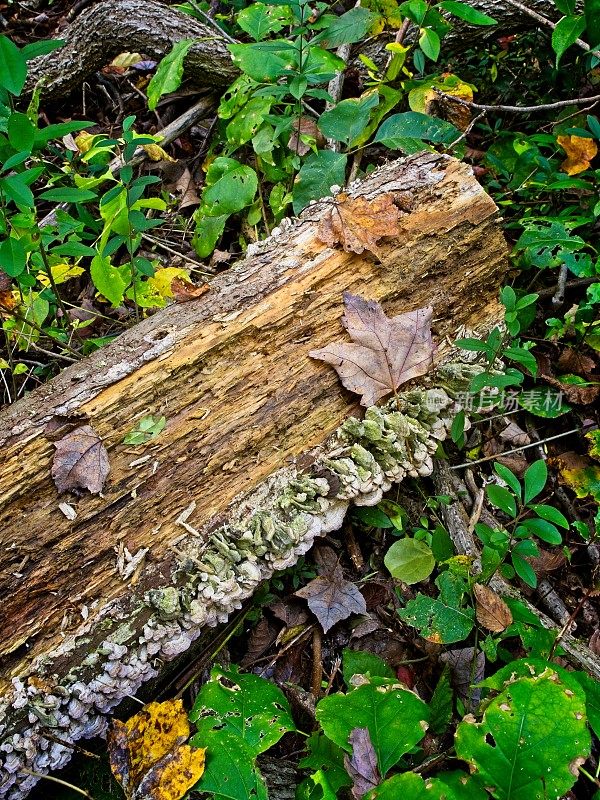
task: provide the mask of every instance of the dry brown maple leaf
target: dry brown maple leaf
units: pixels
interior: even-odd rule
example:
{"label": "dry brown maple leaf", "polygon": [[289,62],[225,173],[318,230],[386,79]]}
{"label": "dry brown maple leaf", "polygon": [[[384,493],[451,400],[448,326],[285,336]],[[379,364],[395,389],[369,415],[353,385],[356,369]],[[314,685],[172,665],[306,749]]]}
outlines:
{"label": "dry brown maple leaf", "polygon": [[367,250],[380,258],[380,253],[377,243],[381,238],[398,236],[400,232],[399,218],[401,213],[394,203],[394,194],[384,193],[372,200],[368,200],[363,197],[352,198],[343,192],[335,197],[319,223],[317,234],[319,240],[331,247],[340,243],[345,251],[360,254]]}
{"label": "dry brown maple leaf", "polygon": [[90,425],[85,425],[74,430],[55,443],[56,450],[52,466],[52,477],[59,493],[75,489],[87,489],[93,494],[100,493],[110,469],[108,454],[100,438]]}
{"label": "dry brown maple leaf", "polygon": [[386,316],[378,302],[344,292],[345,314],[341,321],[355,343],[332,343],[321,349],[310,351],[309,355],[332,365],[336,370],[344,386],[351,391],[362,395],[361,404],[368,407],[395,390],[402,384],[413,378],[427,373],[432,364],[434,350],[430,327],[433,309],[425,307],[390,318]]}
{"label": "dry brown maple leaf", "polygon": [[476,616],[478,621],[482,626],[495,633],[499,633],[503,631],[511,624],[513,620],[511,612],[507,605],[493,590],[486,586],[481,584],[475,584],[473,588],[476,601]]}

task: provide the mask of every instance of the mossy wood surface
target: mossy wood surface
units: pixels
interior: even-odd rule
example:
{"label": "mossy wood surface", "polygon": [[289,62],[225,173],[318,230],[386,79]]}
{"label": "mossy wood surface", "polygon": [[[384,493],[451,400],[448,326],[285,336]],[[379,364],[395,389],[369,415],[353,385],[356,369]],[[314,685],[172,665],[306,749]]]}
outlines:
{"label": "mossy wood surface", "polygon": [[[199,556],[186,559],[191,570],[211,541],[211,531],[249,511],[240,497],[259,486],[251,510],[256,511],[278,489],[277,477],[359,410],[330,367],[308,358],[308,351],[346,337],[340,322],[344,289],[380,301],[389,315],[433,304],[434,330],[441,355],[460,327],[488,327],[501,317],[496,298],[506,263],[506,246],[496,220],[497,209],[465,165],[447,157],[426,153],[387,164],[350,192],[372,198],[383,192],[393,192],[404,212],[401,237],[381,242],[382,260],[325,247],[316,236],[317,224],[329,201],[309,207],[297,222],[271,238],[240,263],[213,281],[210,292],[197,300],[169,307],[124,334],[115,343],[61,373],[57,378],[0,414],[0,683],[4,697],[5,724],[0,724],[0,740],[27,723],[27,675],[44,676],[45,686],[30,690],[52,694],[52,686],[78,685],[67,714],[90,723],[67,734],[70,738],[96,733],[90,707],[106,711],[149,676],[127,666],[132,682],[103,705],[86,699],[85,680],[77,670],[84,664],[93,670],[99,657],[119,660],[131,642],[142,642],[148,665],[154,652],[167,659],[181,652],[204,624],[215,624],[220,615],[187,614],[183,638],[169,642],[169,621],[180,611],[178,597],[171,594],[190,536]],[[50,475],[55,439],[80,424],[90,424],[107,446],[111,469],[101,496],[58,495]],[[124,436],[147,414],[167,417],[166,429],[153,441],[137,448],[122,444]],[[147,547],[145,558],[127,580],[116,569],[118,551],[125,546],[132,555]],[[244,573],[246,597],[262,576],[251,562]],[[65,763],[57,755],[28,763],[38,771]],[[29,787],[24,775],[8,792],[7,797],[21,797]],[[330,529],[343,510],[337,501],[320,530]],[[159,634],[146,632],[157,608],[164,623]],[[69,502],[78,515],[71,521],[59,510],[59,502]],[[292,562],[302,548],[281,560],[272,555],[271,568]],[[44,711],[59,728],[65,715],[51,713]],[[150,675],[160,668],[160,660],[151,664]],[[52,697],[66,707],[59,690]],[[17,694],[9,684],[18,675]],[[162,641],[152,650],[152,637]]]}

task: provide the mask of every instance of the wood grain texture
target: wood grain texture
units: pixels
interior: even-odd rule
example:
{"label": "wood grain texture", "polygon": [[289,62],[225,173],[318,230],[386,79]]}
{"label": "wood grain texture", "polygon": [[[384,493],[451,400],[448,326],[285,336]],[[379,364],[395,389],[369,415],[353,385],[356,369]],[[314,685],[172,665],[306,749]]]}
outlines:
{"label": "wood grain texture", "polygon": [[[468,167],[448,157],[427,153],[391,163],[377,171],[355,191],[370,198],[389,190],[410,210],[403,216],[401,237],[382,242],[382,263],[367,254],[360,256],[325,247],[314,235],[323,204],[309,207],[294,225],[214,281],[209,294],[190,303],[172,306],[136,326],[109,346],[61,373],[57,378],[0,414],[0,624],[4,634],[0,643],[0,679],[5,685],[11,675],[25,673],[32,658],[48,652],[80,624],[83,605],[98,613],[111,599],[128,595],[132,589],[115,571],[116,548],[124,544],[132,554],[145,546],[155,575],[170,563],[170,545],[182,533],[175,520],[193,499],[197,506],[189,522],[198,529],[226,509],[228,502],[321,441],[357,408],[355,399],[342,389],[332,368],[308,358],[307,351],[346,337],[340,322],[344,289],[380,301],[389,315],[431,304],[434,308],[434,330],[441,352],[460,326],[491,325],[501,317],[496,297],[506,264],[506,245],[496,221],[496,207],[474,179]],[[56,440],[69,426],[90,423],[108,448],[111,468],[102,496],[58,495],[49,475]],[[166,416],[166,428],[155,441],[138,448],[122,444],[124,436],[147,414]],[[70,522],[57,506],[66,500],[77,510],[77,518]]]}

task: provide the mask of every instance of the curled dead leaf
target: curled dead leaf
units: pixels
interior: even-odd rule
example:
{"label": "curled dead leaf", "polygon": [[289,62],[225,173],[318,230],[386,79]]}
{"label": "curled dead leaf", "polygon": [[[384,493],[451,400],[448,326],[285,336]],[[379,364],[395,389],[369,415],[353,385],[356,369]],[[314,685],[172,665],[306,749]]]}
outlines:
{"label": "curled dead leaf", "polygon": [[332,343],[323,348],[311,351],[309,355],[332,365],[336,370],[344,386],[351,391],[361,395],[361,405],[372,406],[381,398],[394,391],[402,384],[411,379],[427,373],[433,362],[433,345],[430,326],[433,311],[431,307],[421,308],[388,319],[378,302],[344,292],[345,313],[342,323],[352,338],[354,343]]}
{"label": "curled dead leaf", "polygon": [[505,602],[492,590],[488,587],[482,584],[475,584],[473,588],[476,601],[476,616],[478,621],[482,626],[495,633],[499,633],[505,630],[513,621],[511,611]]}
{"label": "curled dead leaf", "polygon": [[171,290],[176,302],[179,303],[185,302],[196,299],[207,293],[210,288],[209,284],[207,283],[197,286],[190,282],[179,277],[175,277],[170,284]]}
{"label": "curled dead leaf", "polygon": [[110,465],[107,451],[100,438],[90,425],[86,425],[75,429],[56,442],[51,474],[57,489],[59,493],[71,490],[82,489],[87,489],[93,494],[99,494],[110,471]]}
{"label": "curled dead leaf", "polygon": [[584,171],[590,167],[591,160],[597,155],[598,149],[596,143],[593,138],[582,137],[574,135],[563,135],[556,138],[558,143],[565,151],[568,157],[561,163],[561,170],[569,175],[574,175]]}
{"label": "curled dead leaf", "polygon": [[204,772],[205,748],[193,748],[185,743],[190,734],[190,725],[181,700],[169,700],[161,703],[152,702],[124,723],[114,719],[107,740],[111,770],[123,788],[127,800],[180,800],[197,782]]}
{"label": "curled dead leaf", "polygon": [[317,234],[319,240],[331,247],[340,243],[345,251],[360,254],[368,250],[380,259],[380,253],[377,242],[384,237],[394,237],[399,235],[401,230],[399,222],[401,213],[394,202],[394,194],[385,192],[371,201],[361,197],[353,198],[344,193],[340,193],[332,200],[319,223]]}
{"label": "curled dead leaf", "polygon": [[317,146],[322,146],[325,140],[321,132],[318,128],[315,120],[307,116],[302,116],[294,120],[291,133],[288,142],[288,148],[293,152],[301,156],[308,154],[311,150],[310,140],[314,140]]}

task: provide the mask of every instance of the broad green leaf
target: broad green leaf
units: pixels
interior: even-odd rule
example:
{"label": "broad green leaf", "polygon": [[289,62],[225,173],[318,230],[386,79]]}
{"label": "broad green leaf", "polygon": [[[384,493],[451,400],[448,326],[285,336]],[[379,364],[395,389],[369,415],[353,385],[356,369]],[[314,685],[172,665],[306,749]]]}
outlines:
{"label": "broad green leaf", "polygon": [[517,516],[515,496],[505,488],[495,484],[491,484],[486,487],[486,491],[488,498],[493,505],[498,508],[512,518]]}
{"label": "broad green leaf", "polygon": [[362,685],[345,695],[333,694],[321,700],[316,707],[316,716],[326,736],[347,752],[352,751],[347,738],[355,727],[367,727],[377,758],[382,776],[423,738],[429,714],[427,706],[414,694],[392,683],[377,686],[370,683]]}
{"label": "broad green leaf", "polygon": [[330,110],[323,113],[317,123],[319,128],[325,137],[348,144],[362,133],[369,121],[371,109],[378,105],[379,99],[377,93],[370,93],[364,98],[342,100]]}
{"label": "broad green leaf", "polygon": [[564,16],[556,25],[552,33],[551,43],[556,56],[556,67],[557,67],[564,53],[581,35],[584,31],[586,26],[585,17],[581,15]]}
{"label": "broad green leaf", "polygon": [[338,791],[341,787],[351,785],[351,781],[344,767],[344,751],[322,733],[314,733],[307,739],[306,748],[308,754],[299,761],[298,768],[305,769],[320,770],[326,775],[334,793]]}
{"label": "broad green leaf", "polygon": [[26,267],[26,254],[22,242],[17,238],[9,237],[0,243],[0,267],[9,277],[16,277],[23,273]]}
{"label": "broad green leaf", "polygon": [[155,109],[160,98],[165,94],[175,91],[179,88],[183,74],[183,67],[185,58],[194,43],[194,39],[184,39],[175,43],[169,53],[161,60],[155,73],[147,87],[148,106],[151,110]]}
{"label": "broad green leaf", "polygon": [[31,190],[23,178],[23,174],[13,174],[8,177],[0,179],[0,190],[19,207],[24,207],[28,209],[33,209],[35,205],[33,194]]}
{"label": "broad green leaf", "polygon": [[420,27],[424,21],[429,9],[428,3],[423,0],[408,0],[400,5],[400,11],[412,21],[416,25]]}
{"label": "broad green leaf", "polygon": [[545,249],[549,249],[552,251],[559,247],[569,251],[577,250],[584,246],[584,240],[579,236],[570,234],[562,223],[555,221],[545,224],[532,224],[527,227],[518,240],[515,245],[515,249],[520,249],[531,248],[533,252],[538,254]]}
{"label": "broad green leaf", "polygon": [[382,143],[391,149],[400,149],[398,145],[405,139],[415,139],[434,143],[449,144],[456,140],[461,134],[457,128],[447,121],[414,111],[410,111],[393,115],[383,122],[376,134],[374,141]]}
{"label": "broad green leaf", "polygon": [[352,516],[357,518],[365,524],[374,527],[385,529],[394,528],[395,526],[391,519],[377,506],[373,507],[365,506],[357,506],[352,509]]}
{"label": "broad green leaf", "polygon": [[550,797],[557,798],[567,793],[577,778],[577,765],[586,759],[590,751],[590,736],[586,726],[586,707],[581,695],[572,691],[556,676],[523,677],[512,683],[486,707],[481,723],[465,720],[458,725],[455,742],[457,755],[469,763],[470,769],[481,785],[494,787],[494,796],[499,800],[546,800]]}
{"label": "broad green leaf", "polygon": [[256,41],[260,41],[271,33],[279,32],[283,27],[291,22],[293,18],[289,8],[285,6],[278,6],[266,5],[260,2],[255,2],[250,5],[239,12],[237,16],[237,24]]}
{"label": "broad green leaf", "polygon": [[[599,0],[584,0],[584,9],[586,25],[586,40],[593,46],[597,46],[600,42],[600,4]],[[573,8],[563,13],[570,14],[574,13],[576,4],[573,0]]]}
{"label": "broad green leaf", "polygon": [[316,153],[311,153],[306,159],[295,179],[293,190],[293,205],[294,213],[298,214],[310,201],[331,195],[331,186],[343,186],[345,182],[345,174],[347,159],[347,155],[326,150],[321,150]]}
{"label": "broad green leaf", "polygon": [[9,141],[13,148],[18,151],[26,151],[31,153],[34,145],[36,129],[27,115],[20,112],[12,112],[8,118],[7,127],[7,133]]}
{"label": "broad green leaf", "polygon": [[258,187],[257,175],[253,169],[233,159],[224,157],[218,157],[210,164],[206,176],[206,189],[202,197],[204,212],[211,216],[228,215],[238,212],[252,203]]}
{"label": "broad green leaf", "polygon": [[313,38],[314,43],[318,43],[327,48],[336,48],[341,45],[358,42],[364,38],[376,17],[367,8],[355,7],[338,17],[334,18],[326,29]]}
{"label": "broad green leaf", "polygon": [[286,732],[296,730],[287,700],[279,688],[267,680],[249,673],[239,673],[235,668],[227,672],[216,668],[212,671],[210,680],[201,688],[189,717],[196,724],[199,740],[209,731],[216,730],[220,732],[229,731],[244,741],[253,757],[273,746]]}
{"label": "broad green leaf", "polygon": [[352,687],[350,682],[353,675],[368,675],[372,677],[379,677],[393,679],[397,678],[394,672],[380,657],[370,652],[353,650],[346,648],[342,654],[342,672],[346,685],[350,690]]}
{"label": "broad green leaf", "polygon": [[419,775],[411,772],[405,772],[394,776],[384,781],[369,794],[365,796],[369,800],[422,800],[486,800],[490,796],[464,771],[440,772],[436,777],[423,778]]}
{"label": "broad green leaf", "polygon": [[210,256],[223,232],[229,215],[225,214],[218,216],[206,216],[202,217],[197,220],[194,235],[192,242],[195,251],[200,258],[205,258]]}
{"label": "broad green leaf", "polygon": [[227,45],[235,65],[243,72],[251,78],[261,83],[274,81],[294,66],[296,57],[296,50],[292,44],[284,40],[275,40],[277,41],[246,44],[235,44]]}
{"label": "broad green leaf", "polygon": [[432,28],[422,28],[419,39],[419,45],[424,54],[431,60],[435,62],[439,56],[441,45],[440,37]]}
{"label": "broad green leaf", "polygon": [[438,8],[442,8],[451,14],[471,24],[481,26],[487,26],[499,24],[495,19],[463,2],[458,2],[458,0],[443,0],[438,4]]}
{"label": "broad green leaf", "polygon": [[97,255],[92,259],[90,267],[90,274],[94,285],[101,295],[111,302],[114,307],[118,306],[123,301],[126,289],[130,281],[125,278],[123,267],[117,268],[113,266],[109,257],[104,257]]}
{"label": "broad green leaf", "polygon": [[464,590],[463,582],[447,570],[441,574],[435,581],[440,591],[439,596],[434,598],[420,593],[412,600],[407,603],[404,609],[399,609],[398,614],[403,621],[418,629],[422,636],[435,643],[448,644],[464,640],[470,633],[474,625],[474,612],[473,608],[463,606],[462,601]]}
{"label": "broad green leaf", "polygon": [[584,672],[576,671],[569,674],[574,678],[585,692],[587,717],[589,725],[597,737],[600,737],[600,681],[594,679]]}
{"label": "broad green leaf", "polygon": [[521,497],[521,486],[519,480],[509,468],[502,464],[495,462],[494,465],[494,470],[520,500]]}
{"label": "broad green leaf", "polygon": [[205,770],[200,780],[194,788],[198,792],[213,793],[220,799],[225,798],[232,800],[267,800],[267,790],[261,775],[255,765],[252,751],[244,740],[229,730],[207,730],[200,734],[194,735],[190,741],[192,746],[206,748]]}
{"label": "broad green leaf", "polygon": [[46,146],[50,140],[60,138],[70,133],[78,132],[94,125],[91,121],[72,120],[74,121],[53,124],[45,127],[36,129],[35,136],[35,146],[37,150]]}
{"label": "broad green leaf", "polygon": [[43,39],[38,41],[27,44],[21,49],[21,55],[28,61],[43,55],[48,54],[65,45],[65,40],[53,39]]}
{"label": "broad green leaf", "polygon": [[524,502],[529,503],[543,490],[546,484],[548,475],[547,466],[544,459],[539,459],[528,467],[524,475]]}
{"label": "broad green leaf", "polygon": [[267,96],[268,97],[256,97],[249,100],[231,120],[226,127],[226,134],[228,142],[235,147],[237,147],[247,142],[255,136],[265,117],[269,112],[275,98]]}
{"label": "broad green leaf", "polygon": [[533,510],[541,519],[546,520],[556,525],[565,529],[569,528],[570,524],[566,517],[557,509],[551,506],[544,504],[529,504],[529,508]]}
{"label": "broad green leaf", "polygon": [[537,585],[537,578],[533,567],[520,555],[516,551],[517,547],[527,543],[525,542],[519,542],[517,546],[514,548],[511,560],[516,573],[527,585],[535,589]]}
{"label": "broad green leaf", "polygon": [[566,413],[571,410],[571,406],[563,400],[563,393],[549,387],[545,387],[544,389],[528,390],[518,393],[517,401],[520,406],[536,416],[547,418],[556,418]]}
{"label": "broad green leaf", "polygon": [[518,526],[517,531],[521,528],[536,536],[543,541],[554,546],[562,544],[562,536],[556,527],[552,523],[542,519],[533,518],[525,520]]}
{"label": "broad green leaf", "polygon": [[0,86],[15,96],[19,96],[25,84],[27,73],[26,59],[15,44],[8,38],[2,35],[0,38]]}
{"label": "broad green leaf", "polygon": [[429,703],[430,711],[430,727],[433,733],[439,734],[443,733],[451,721],[453,712],[453,698],[454,694],[451,681],[449,668],[446,664],[436,685],[434,692]]}
{"label": "broad green leaf", "polygon": [[67,187],[46,190],[40,193],[41,198],[54,202],[63,203],[82,203],[97,199],[96,193],[87,189],[71,188]]}
{"label": "broad green leaf", "polygon": [[323,48],[315,46],[311,46],[308,51],[306,62],[303,69],[303,74],[311,84],[316,84],[331,80],[337,72],[343,71],[346,67],[346,63],[336,55]]}
{"label": "broad green leaf", "polygon": [[394,578],[410,585],[425,580],[431,573],[435,566],[435,559],[430,548],[425,542],[409,538],[403,538],[393,543],[384,557],[384,564]]}

